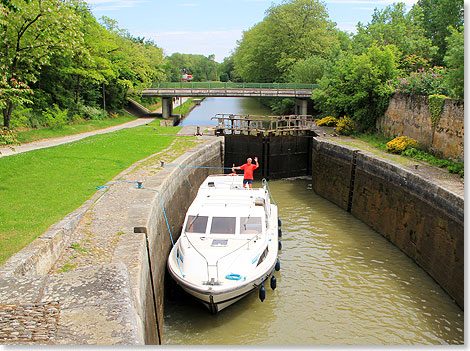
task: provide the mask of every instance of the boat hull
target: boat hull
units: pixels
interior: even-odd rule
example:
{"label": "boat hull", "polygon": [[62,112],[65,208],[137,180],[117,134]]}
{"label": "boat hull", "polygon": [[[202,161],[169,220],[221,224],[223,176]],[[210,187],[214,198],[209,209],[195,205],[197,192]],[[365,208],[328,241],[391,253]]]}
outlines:
{"label": "boat hull", "polygon": [[208,308],[211,313],[217,313],[228,307],[259,288],[263,283],[267,281],[274,271],[275,263],[277,262],[274,262],[271,268],[259,277],[249,282],[238,287],[225,290],[221,289],[213,291],[211,286],[206,286],[208,288],[196,287],[186,283],[179,275],[172,271],[171,267],[169,267],[169,272],[178,285],[186,292],[191,295]]}

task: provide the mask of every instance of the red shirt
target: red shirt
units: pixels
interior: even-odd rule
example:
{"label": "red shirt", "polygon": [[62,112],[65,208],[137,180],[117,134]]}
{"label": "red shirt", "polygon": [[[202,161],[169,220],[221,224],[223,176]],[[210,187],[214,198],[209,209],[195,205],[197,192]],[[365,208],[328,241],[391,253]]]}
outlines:
{"label": "red shirt", "polygon": [[244,179],[248,179],[253,180],[253,171],[259,167],[255,164],[249,164],[247,163],[240,166],[240,169],[244,171]]}

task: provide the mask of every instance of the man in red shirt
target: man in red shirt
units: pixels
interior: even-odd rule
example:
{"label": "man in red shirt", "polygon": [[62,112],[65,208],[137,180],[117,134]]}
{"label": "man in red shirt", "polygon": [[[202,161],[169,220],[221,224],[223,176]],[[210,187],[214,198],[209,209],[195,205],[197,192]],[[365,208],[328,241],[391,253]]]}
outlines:
{"label": "man in red shirt", "polygon": [[239,169],[244,171],[244,176],[243,185],[245,189],[247,183],[250,189],[252,189],[253,173],[253,171],[259,167],[258,160],[257,156],[256,158],[255,156],[254,160],[256,164],[253,164],[251,158],[248,158],[246,163],[239,167],[233,167],[232,169],[233,173],[235,169]]}

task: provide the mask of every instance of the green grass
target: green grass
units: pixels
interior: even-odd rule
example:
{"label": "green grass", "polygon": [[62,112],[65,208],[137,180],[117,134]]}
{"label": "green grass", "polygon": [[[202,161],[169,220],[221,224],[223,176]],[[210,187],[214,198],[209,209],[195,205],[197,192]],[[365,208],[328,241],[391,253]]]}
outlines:
{"label": "green grass", "polygon": [[183,117],[186,116],[193,105],[193,102],[194,98],[190,98],[183,103],[183,104],[178,106],[174,108],[174,113],[179,114],[181,114]]}
{"label": "green grass", "polygon": [[[422,150],[413,148],[404,151],[399,155],[409,160],[417,160],[424,161],[438,167],[442,168],[446,168],[450,173],[454,173],[459,175],[460,177],[464,178],[464,162],[456,162],[440,158],[433,155]],[[380,150],[380,151],[387,152],[386,143],[393,139],[386,138],[382,135],[376,134],[369,134],[363,133],[359,134],[351,135],[351,137],[365,142],[369,145],[374,147]]]}
{"label": "green grass", "polygon": [[143,126],[86,138],[76,142],[0,158],[0,265],[13,254],[21,249],[45,231],[48,227],[76,209],[97,191],[95,187],[105,184],[122,171],[137,161],[168,147],[176,136],[170,135],[158,135],[162,133],[177,132],[180,127],[158,127],[159,121],[157,120],[148,126]]}
{"label": "green grass", "polygon": [[378,134],[372,134],[363,133],[359,134],[354,134],[350,136],[350,137],[361,140],[378,149],[384,151],[386,151],[386,143],[391,140],[387,138],[382,135]]}
{"label": "green grass", "polygon": [[72,124],[64,126],[60,128],[43,128],[17,132],[17,137],[20,143],[27,143],[43,139],[60,137],[68,135],[72,135],[106,128],[125,123],[137,118],[130,115],[125,112],[121,112],[116,119],[97,120],[93,120],[78,124]]}

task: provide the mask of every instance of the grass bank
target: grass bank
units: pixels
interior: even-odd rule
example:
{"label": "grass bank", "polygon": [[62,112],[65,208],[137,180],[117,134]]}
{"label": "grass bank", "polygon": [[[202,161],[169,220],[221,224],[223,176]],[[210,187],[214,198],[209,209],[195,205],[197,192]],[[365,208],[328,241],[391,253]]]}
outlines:
{"label": "grass bank", "polygon": [[[464,162],[456,162],[440,158],[433,155],[423,150],[419,149],[412,148],[404,151],[400,155],[412,160],[417,160],[424,161],[428,163],[441,168],[445,168],[451,173],[457,174],[464,179]],[[382,135],[374,134],[364,134],[358,134],[352,135],[352,137],[363,141],[382,151],[387,151],[387,143],[391,139],[386,138]]]}
{"label": "grass bank", "polygon": [[[89,137],[76,142],[0,158],[0,264],[4,263],[6,259],[23,248],[45,231],[48,227],[76,209],[96,192],[95,187],[106,183],[135,162],[168,147],[177,136],[160,134],[176,133],[180,127],[159,127],[159,119],[146,126],[124,129],[116,132]],[[188,143],[187,147],[193,146]]]}
{"label": "grass bank", "polygon": [[92,120],[77,124],[71,124],[58,128],[50,127],[46,128],[23,130],[17,131],[17,138],[20,143],[27,143],[43,139],[54,138],[71,135],[103,129],[125,123],[137,119],[133,116],[122,110],[116,118],[103,120]]}
{"label": "grass bank", "polygon": [[183,104],[176,107],[173,110],[175,114],[181,114],[182,117],[184,117],[191,111],[194,106],[193,100],[195,99],[193,98],[188,98]]}

